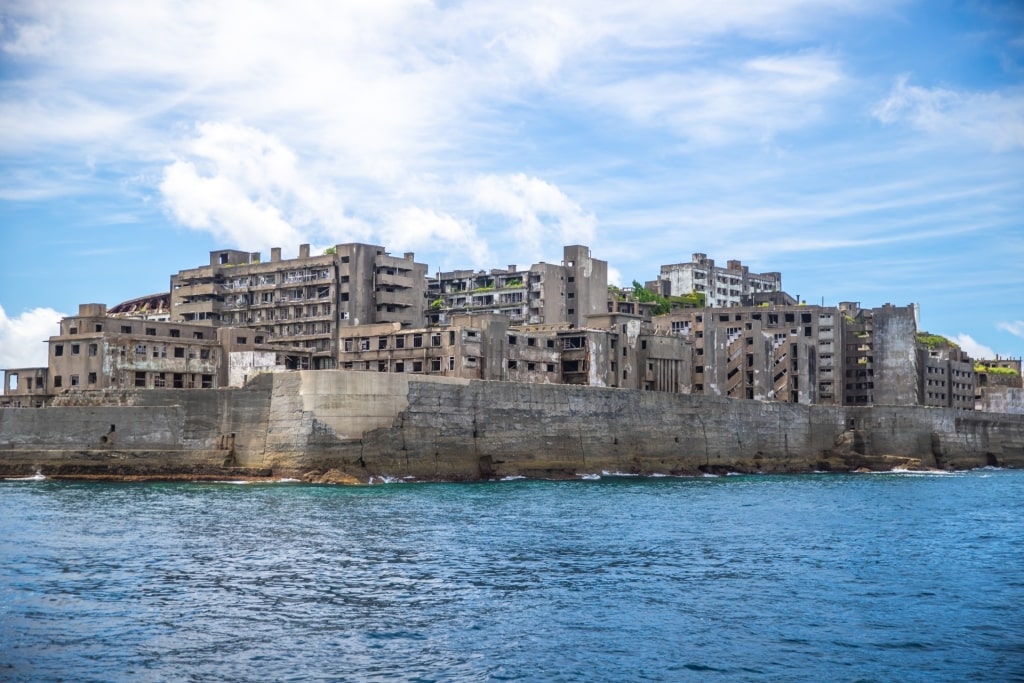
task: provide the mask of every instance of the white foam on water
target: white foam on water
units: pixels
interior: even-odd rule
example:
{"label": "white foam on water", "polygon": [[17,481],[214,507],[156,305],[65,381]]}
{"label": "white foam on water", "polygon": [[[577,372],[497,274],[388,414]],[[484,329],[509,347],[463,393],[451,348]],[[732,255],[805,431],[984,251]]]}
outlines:
{"label": "white foam on water", "polygon": [[510,475],[498,480],[501,481],[508,481],[523,480],[527,478],[522,475]]}
{"label": "white foam on water", "polygon": [[247,485],[253,483],[248,480],[215,480],[210,482],[214,484],[242,485]]}
{"label": "white foam on water", "polygon": [[37,471],[36,473],[32,475],[27,477],[9,478],[5,478],[5,481],[44,481],[48,479],[42,473]]}
{"label": "white foam on water", "polygon": [[715,474],[706,472],[701,475],[704,478],[717,478],[720,476]]}
{"label": "white foam on water", "polygon": [[892,470],[874,471],[866,472],[866,474],[882,475],[889,474],[893,474],[903,476],[915,476],[919,477],[936,476],[960,476],[964,474],[964,471],[954,471],[934,469],[920,470],[914,470],[903,468],[893,468]]}
{"label": "white foam on water", "polygon": [[301,483],[301,480],[296,478],[282,478],[275,481],[278,483]]}
{"label": "white foam on water", "polygon": [[602,475],[594,473],[590,474],[583,474],[579,475],[580,479],[585,480],[600,480]]}
{"label": "white foam on water", "polygon": [[614,472],[602,471],[601,474],[603,476],[618,477],[639,477],[640,475],[634,473],[618,472]]}
{"label": "white foam on water", "polygon": [[368,484],[372,485],[377,484],[391,484],[402,483],[406,481],[401,478],[385,476],[371,476],[368,481]]}

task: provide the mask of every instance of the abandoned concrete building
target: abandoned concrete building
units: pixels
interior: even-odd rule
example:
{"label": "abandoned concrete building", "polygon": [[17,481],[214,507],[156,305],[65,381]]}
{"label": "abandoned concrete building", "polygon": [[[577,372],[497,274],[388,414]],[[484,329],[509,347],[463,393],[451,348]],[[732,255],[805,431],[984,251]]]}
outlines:
{"label": "abandoned concrete building", "polygon": [[932,353],[917,342],[917,306],[898,307],[888,304],[879,308],[864,309],[856,302],[843,302],[835,307],[763,304],[756,306],[680,310],[654,319],[655,326],[694,341],[693,393],[762,400],[843,405],[925,405],[973,409],[974,378],[966,355]]}
{"label": "abandoned concrete building", "polygon": [[634,316],[610,315],[591,316],[585,328],[568,324],[514,326],[502,313],[452,315],[448,325],[405,330],[394,323],[343,329],[340,333],[342,369],[421,374],[436,374],[472,379],[549,383],[580,384],[685,393],[689,391],[690,363],[690,343],[678,336],[657,332]]}
{"label": "abandoned concrete building", "polygon": [[408,253],[400,258],[392,256],[379,246],[353,243],[336,245],[320,255],[311,256],[309,244],[300,245],[298,258],[282,260],[280,247],[272,249],[270,262],[262,262],[258,253],[229,250],[212,251],[209,265],[181,271],[171,277],[171,321],[220,326],[247,327],[264,332],[268,343],[305,348],[311,353],[314,369],[336,368],[338,328],[394,321],[406,327],[418,327],[424,324],[427,265],[415,263],[413,253]]}
{"label": "abandoned concrete building", "polygon": [[985,411],[1024,414],[1024,382],[1022,382],[1022,358],[1003,358],[997,355],[995,359],[974,359],[974,367],[976,375],[975,398],[976,409]]}
{"label": "abandoned concrete building", "polygon": [[839,310],[814,307],[790,307],[759,306],[679,310],[653,319],[656,328],[674,333],[692,341],[694,349],[692,393],[748,399],[834,404],[842,400],[836,389],[839,365]]}
{"label": "abandoned concrete building", "polygon": [[663,296],[684,296],[693,293],[704,293],[707,307],[712,308],[742,306],[743,297],[761,293],[781,291],[781,272],[753,273],[738,260],[729,260],[725,268],[715,265],[715,261],[703,253],[694,253],[690,262],[662,265],[656,280],[645,283],[646,288]]}
{"label": "abandoned concrete building", "polygon": [[572,245],[563,247],[563,259],[561,265],[542,263],[535,264],[524,270],[510,264],[507,268],[484,271],[461,270],[437,273],[429,282],[428,297],[431,301],[427,317],[430,324],[445,324],[450,317],[464,313],[493,313],[503,315],[515,324],[542,325],[566,323],[579,327],[585,323],[587,316],[604,312],[607,298],[607,262],[592,258],[588,246]]}
{"label": "abandoned concrete building", "polygon": [[13,406],[42,406],[56,395],[77,391],[137,388],[215,388],[227,386],[242,386],[249,375],[262,372],[310,368],[309,354],[303,349],[288,351],[266,344],[264,338],[251,330],[159,321],[112,317],[104,304],[81,304],[78,315],[61,319],[58,334],[48,339],[48,365],[44,368],[10,369],[5,371],[3,404]]}
{"label": "abandoned concrete building", "polygon": [[947,347],[931,349],[920,345],[918,349],[919,381],[919,404],[929,406],[975,409],[975,391],[976,375],[973,362],[965,352],[957,348]]}
{"label": "abandoned concrete building", "polygon": [[[210,264],[172,274],[170,294],[139,297],[108,310],[103,304],[82,304],[78,315],[61,320],[59,333],[49,340],[48,367],[5,370],[2,405],[39,406],[66,392],[128,388],[208,388],[242,386],[255,373],[300,369],[331,369],[440,375],[483,380],[575,384],[789,402],[864,406],[877,404],[1013,410],[1024,401],[1019,366],[977,376],[971,359],[957,348],[925,347],[917,341],[917,306],[865,308],[852,301],[832,307],[803,305],[781,290],[780,273],[751,274],[737,260],[720,269],[703,254],[694,254],[692,263],[664,266],[655,286],[665,297],[705,292],[707,307],[673,309],[668,315],[652,316],[653,301],[641,302],[631,289],[608,288],[608,263],[593,258],[585,245],[564,246],[562,263],[479,271],[454,271],[429,278],[410,252],[399,258],[372,244],[339,244],[313,257],[309,245],[300,245],[298,258],[284,260],[276,247],[267,263],[256,253],[232,250],[210,251]],[[997,358],[991,368],[1007,366]]]}
{"label": "abandoned concrete building", "polygon": [[108,308],[107,315],[114,318],[127,318],[157,321],[170,321],[170,299],[169,294],[165,292],[135,298]]}

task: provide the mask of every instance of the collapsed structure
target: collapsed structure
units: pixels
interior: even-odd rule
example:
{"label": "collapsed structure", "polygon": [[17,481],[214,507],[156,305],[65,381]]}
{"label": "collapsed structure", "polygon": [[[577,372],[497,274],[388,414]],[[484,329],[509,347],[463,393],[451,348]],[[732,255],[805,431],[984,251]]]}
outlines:
{"label": "collapsed structure", "polygon": [[[1020,361],[978,366],[952,344],[920,341],[916,305],[867,309],[851,301],[829,307],[804,305],[781,291],[781,273],[752,274],[737,260],[720,269],[703,254],[694,254],[691,263],[669,265],[641,292],[608,287],[608,263],[592,257],[587,246],[565,246],[561,264],[538,263],[526,268],[441,272],[430,278],[411,252],[397,258],[375,244],[339,244],[315,256],[302,244],[297,259],[283,259],[277,247],[265,263],[258,253],[230,250],[211,251],[208,264],[170,275],[170,294],[141,297],[108,310],[103,304],[81,304],[78,314],[61,320],[58,334],[50,338],[47,368],[6,369],[2,406],[42,406],[70,392],[130,389],[240,387],[258,373],[336,369],[534,383],[585,385],[791,403],[855,406],[908,405],[1024,412],[1024,392],[1020,384]],[[655,315],[654,297],[671,303],[666,313]]]}

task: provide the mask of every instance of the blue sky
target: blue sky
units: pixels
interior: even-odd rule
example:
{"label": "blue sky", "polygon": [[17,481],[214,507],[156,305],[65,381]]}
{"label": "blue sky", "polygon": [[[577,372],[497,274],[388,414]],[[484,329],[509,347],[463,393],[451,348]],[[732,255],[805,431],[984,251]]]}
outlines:
{"label": "blue sky", "polygon": [[301,242],[321,248],[348,240],[384,244],[393,254],[412,250],[431,270],[560,261],[562,244],[588,244],[620,284],[653,279],[661,266],[703,251],[720,263],[739,258],[755,272],[782,271],[784,289],[812,303],[921,304],[921,328],[957,339],[974,355],[1024,356],[1024,10],[1019,2],[761,0],[756,2],[495,1],[451,2],[408,1],[259,3],[167,0],[8,2],[0,12],[0,368],[44,364],[44,339],[82,302],[108,303],[166,290],[171,273],[208,262],[208,251],[226,247],[294,256]]}

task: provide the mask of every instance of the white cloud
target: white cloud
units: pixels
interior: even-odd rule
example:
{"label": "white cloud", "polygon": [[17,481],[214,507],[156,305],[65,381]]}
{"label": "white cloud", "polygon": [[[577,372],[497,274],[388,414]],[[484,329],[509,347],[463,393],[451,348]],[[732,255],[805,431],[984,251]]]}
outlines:
{"label": "white cloud", "polygon": [[8,26],[4,26],[2,30],[3,39],[0,43],[0,49],[9,54],[20,56],[37,56],[44,55],[52,51],[58,31],[54,24],[55,18],[51,16],[47,18],[52,23],[36,22],[11,22]]}
{"label": "white cloud", "polygon": [[949,338],[960,346],[960,348],[973,358],[978,359],[988,359],[995,358],[995,353],[991,348],[980,343],[975,340],[968,334],[960,334]]}
{"label": "white cloud", "polygon": [[604,106],[619,108],[631,119],[641,124],[667,128],[680,137],[697,144],[717,145],[741,141],[768,141],[779,133],[800,128],[819,118],[823,102],[839,88],[845,78],[837,60],[826,55],[805,54],[793,56],[764,56],[741,63],[712,69],[698,68],[677,72],[663,72],[594,88],[591,92]]}
{"label": "white cloud", "polygon": [[50,308],[37,308],[26,311],[13,318],[9,317],[0,305],[0,368],[8,369],[46,366],[48,361],[48,347],[46,343],[49,337],[58,333],[60,320],[67,316]]}
{"label": "white cloud", "polygon": [[478,234],[475,226],[448,214],[417,207],[407,207],[387,217],[380,232],[381,242],[396,251],[428,249],[432,252],[446,252],[458,263],[480,267],[489,265],[492,258],[486,243]]}
{"label": "white cloud", "polygon": [[1024,320],[1017,320],[1010,322],[1000,322],[996,325],[998,329],[1008,332],[1013,335],[1024,339]]}
{"label": "white cloud", "polygon": [[510,241],[521,245],[519,252],[531,258],[539,258],[550,244],[589,244],[593,240],[596,219],[554,185],[543,180],[522,174],[479,176],[471,181],[467,189],[473,205],[484,213],[499,216],[509,232]]}
{"label": "white cloud", "polygon": [[230,244],[246,248],[291,247],[316,235],[325,235],[336,241],[365,237],[365,228],[356,221],[346,217],[338,199],[320,181],[301,173],[296,155],[277,138],[254,128],[237,124],[207,122],[196,126],[197,135],[183,144],[182,157],[165,167],[160,189],[166,204],[177,220],[189,228],[207,231]]}
{"label": "white cloud", "polygon": [[938,135],[951,135],[982,142],[996,150],[1024,147],[1024,91],[1017,89],[1000,92],[975,92],[910,85],[908,76],[904,75],[898,78],[887,97],[873,108],[872,115],[883,124],[903,122],[928,133]]}

